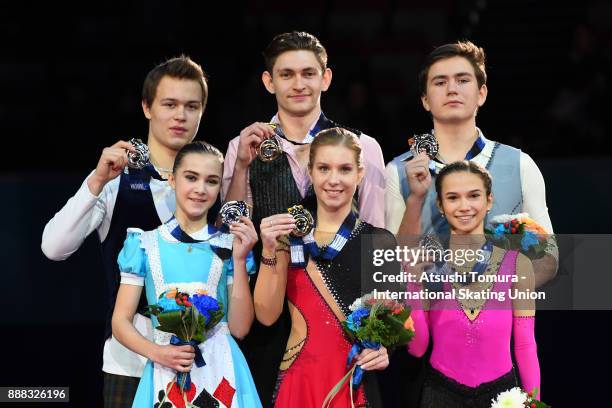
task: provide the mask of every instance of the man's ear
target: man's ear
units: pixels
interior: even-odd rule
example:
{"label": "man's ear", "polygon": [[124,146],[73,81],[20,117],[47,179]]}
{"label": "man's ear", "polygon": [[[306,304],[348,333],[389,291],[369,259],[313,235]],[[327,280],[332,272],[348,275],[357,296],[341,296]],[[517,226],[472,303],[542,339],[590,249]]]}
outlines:
{"label": "man's ear", "polygon": [[168,175],[168,183],[171,187],[174,191],[175,189],[175,181],[174,174],[172,173]]}
{"label": "man's ear", "polygon": [[478,105],[479,107],[483,106],[486,100],[488,93],[488,89],[486,85],[487,84],[483,84],[480,89],[479,92]]}
{"label": "man's ear", "polygon": [[141,102],[142,107],[144,115],[149,121],[151,118],[150,108],[146,101],[143,99]]}
{"label": "man's ear", "polygon": [[268,71],[264,71],[261,78],[264,85],[268,92],[272,94],[276,94],[275,93],[274,85],[272,80],[272,76]]}
{"label": "man's ear", "polygon": [[332,71],[330,68],[326,68],[323,73],[322,77],[323,81],[321,90],[324,92],[328,90],[331,84],[332,78]]}
{"label": "man's ear", "polygon": [[422,104],[425,110],[429,112],[430,111],[430,107],[428,101],[428,99],[426,95],[422,95],[421,98]]}

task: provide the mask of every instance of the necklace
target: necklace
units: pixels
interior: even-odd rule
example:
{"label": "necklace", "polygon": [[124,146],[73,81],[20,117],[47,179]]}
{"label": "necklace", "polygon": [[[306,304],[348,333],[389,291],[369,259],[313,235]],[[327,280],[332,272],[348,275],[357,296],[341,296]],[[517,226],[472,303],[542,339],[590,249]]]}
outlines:
{"label": "necklace", "polygon": [[[482,296],[464,297],[460,296],[456,299],[470,320],[474,320],[486,302],[487,298],[484,294],[489,292],[495,283],[495,279],[479,279],[469,282],[467,275],[473,268],[466,268],[465,265],[459,266],[452,263],[451,267],[455,272],[463,274],[468,282],[465,283],[453,282],[452,287],[457,291],[463,290],[475,294],[482,294]],[[479,275],[487,276],[496,275],[499,269],[503,259],[504,252],[496,248],[493,251],[484,271]]]}
{"label": "necklace", "polygon": [[[193,244],[196,243],[203,242],[203,240],[199,240],[195,239],[190,235],[182,229],[177,219],[173,216],[170,220],[165,223],[171,235],[179,241],[188,244],[187,252],[192,252],[193,248]],[[211,231],[210,225],[208,226],[209,234]]]}
{"label": "necklace", "polygon": [[161,174],[162,173],[170,174],[173,173],[173,168],[167,168],[156,165],[154,160],[152,156],[151,155],[149,160],[150,162],[153,166],[156,171]]}

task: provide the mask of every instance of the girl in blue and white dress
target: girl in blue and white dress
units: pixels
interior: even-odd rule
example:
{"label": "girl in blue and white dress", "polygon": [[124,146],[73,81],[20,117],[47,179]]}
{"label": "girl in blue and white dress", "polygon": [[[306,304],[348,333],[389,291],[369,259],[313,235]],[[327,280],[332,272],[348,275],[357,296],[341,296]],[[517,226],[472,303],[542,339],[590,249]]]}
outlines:
{"label": "girl in blue and white dress", "polygon": [[[112,321],[113,335],[128,348],[148,358],[132,407],[185,407],[187,401],[196,407],[262,407],[248,366],[232,335],[241,339],[249,332],[254,316],[253,305],[248,283],[248,275],[256,271],[251,250],[258,238],[251,220],[241,217],[241,223],[231,225],[229,233],[223,233],[207,223],[207,213],[217,199],[221,185],[223,155],[215,148],[199,141],[184,146],[177,155],[169,182],[176,192],[176,212],[174,218],[152,231],[129,229],[125,243],[118,259],[122,277]],[[174,289],[191,294],[204,292],[223,303],[225,316],[198,346],[206,364],[198,368],[194,363],[195,354],[192,345],[170,345],[171,334],[152,329],[152,338],[143,337],[133,326],[132,321],[144,286],[148,304],[155,304],[162,293]],[[190,372],[192,386],[181,395],[175,381],[177,372]],[[153,316],[153,327],[158,323]]]}

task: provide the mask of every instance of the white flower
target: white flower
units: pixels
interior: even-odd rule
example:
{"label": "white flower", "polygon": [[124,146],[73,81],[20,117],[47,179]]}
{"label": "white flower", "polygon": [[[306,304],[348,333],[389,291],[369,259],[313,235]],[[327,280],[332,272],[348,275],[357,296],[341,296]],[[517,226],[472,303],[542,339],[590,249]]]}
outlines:
{"label": "white flower", "polygon": [[522,391],[519,387],[515,387],[511,389],[503,392],[498,395],[496,400],[493,398],[491,408],[523,408],[526,406],[524,404],[528,397],[526,393]]}
{"label": "white flower", "polygon": [[510,220],[517,218],[520,222],[524,217],[529,217],[529,213],[520,213],[516,214],[504,214],[493,217],[490,221],[491,224],[502,224],[508,222],[512,221]]}
{"label": "white flower", "polygon": [[354,311],[362,307],[362,300],[361,298],[357,298],[349,307],[349,310]]}
{"label": "white flower", "polygon": [[373,293],[369,293],[362,296],[363,297],[357,299],[349,306],[349,310],[354,311],[360,308],[364,307],[365,303],[370,299],[374,297]]}

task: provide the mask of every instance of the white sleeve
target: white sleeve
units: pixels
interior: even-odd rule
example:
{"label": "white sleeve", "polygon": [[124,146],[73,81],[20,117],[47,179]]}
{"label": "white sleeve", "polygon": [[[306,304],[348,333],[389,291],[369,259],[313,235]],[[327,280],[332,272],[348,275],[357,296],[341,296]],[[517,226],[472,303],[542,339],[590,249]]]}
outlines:
{"label": "white sleeve", "polygon": [[385,168],[386,176],[385,203],[385,228],[396,236],[399,229],[406,207],[405,201],[400,190],[400,181],[396,166],[392,161]]}
{"label": "white sleeve", "polygon": [[[521,152],[520,161],[520,172],[523,201],[523,211],[529,214],[531,218],[542,226],[550,234],[554,234],[554,232],[548,211],[546,200],[545,181],[537,165],[528,154]],[[558,250],[556,246],[547,251],[552,255],[558,259]]]}
{"label": "white sleeve", "polygon": [[45,226],[42,237],[41,249],[50,260],[65,260],[80,247],[87,236],[97,228],[102,242],[108,231],[117,194],[120,176],[106,184],[99,196],[95,196],[91,193],[87,184],[87,179],[91,176],[92,172],[85,180],[77,192],[64,206]]}
{"label": "white sleeve", "polygon": [[542,175],[537,165],[528,154],[521,152],[520,161],[520,171],[523,202],[523,211],[529,213],[530,217],[543,226],[549,233],[553,233],[552,224],[548,212],[546,201],[545,183]]}
{"label": "white sleeve", "polygon": [[137,286],[145,286],[144,277],[138,276],[133,275],[135,274],[122,272],[120,273],[121,279],[120,283],[123,284],[127,284]]}

